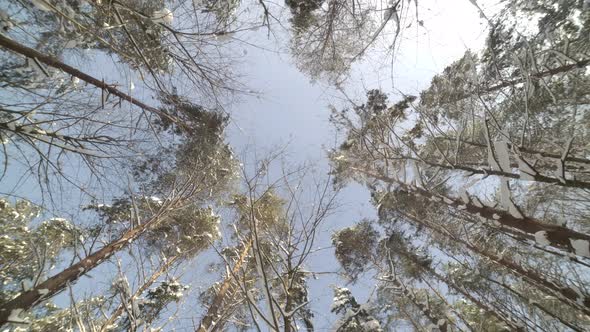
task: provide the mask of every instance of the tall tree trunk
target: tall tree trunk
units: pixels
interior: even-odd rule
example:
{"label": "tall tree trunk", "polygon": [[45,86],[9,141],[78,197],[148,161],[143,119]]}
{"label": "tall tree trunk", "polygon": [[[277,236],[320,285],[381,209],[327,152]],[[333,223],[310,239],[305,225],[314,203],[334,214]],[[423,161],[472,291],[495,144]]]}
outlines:
{"label": "tall tree trunk", "polygon": [[[144,292],[163,274],[168,271],[171,266],[183,256],[181,255],[177,255],[168,259],[165,263],[161,265],[159,269],[152,274],[149,279],[144,282],[140,288],[138,288],[129,301],[135,300]],[[107,331],[110,326],[124,313],[125,307],[128,303],[121,303],[109,318],[107,321],[102,324],[100,331],[103,332]]]}
{"label": "tall tree trunk", "polygon": [[237,261],[234,266],[230,275],[226,276],[220,288],[208,309],[206,314],[202,319],[196,332],[212,332],[221,329],[224,323],[215,319],[220,316],[223,309],[223,302],[234,294],[229,290],[234,280],[234,275],[238,274],[247,257],[253,242],[251,237],[244,246]]}
{"label": "tall tree trunk", "polygon": [[553,295],[557,295],[557,298],[562,302],[585,313],[586,315],[590,315],[590,297],[581,294],[577,291],[565,285],[561,285],[553,281],[549,281],[530,269],[527,269],[507,259],[483,250],[473,245],[464,239],[450,234],[450,232],[439,229],[438,226],[433,226],[431,222],[426,222],[414,216],[400,211],[403,216],[414,223],[423,226],[464,246],[473,252],[483,257],[487,258],[493,262],[511,271],[515,274],[520,276],[531,284]]}
{"label": "tall tree trunk", "polygon": [[[522,179],[523,177],[519,174],[504,171],[489,169],[481,169],[470,167],[465,165],[457,164],[446,165],[429,161],[419,158],[415,158],[404,156],[403,158],[423,163],[429,166],[449,170],[461,170],[470,174],[489,175],[513,179]],[[546,176],[538,173],[533,175],[527,175],[535,180],[533,181],[566,187],[573,188],[590,189],[590,182],[566,179],[562,179]]]}
{"label": "tall tree trunk", "polygon": [[460,287],[452,280],[445,276],[438,274],[433,268],[429,266],[427,267],[416,259],[414,256],[407,253],[402,250],[397,250],[396,254],[404,256],[412,261],[415,266],[420,268],[424,272],[430,275],[440,282],[442,282],[455,291],[463,296],[476,305],[481,309],[497,318],[499,320],[510,326],[515,330],[520,331],[524,330],[514,322],[507,318],[502,314],[498,312],[470,294],[469,292]]}
{"label": "tall tree trunk", "polygon": [[434,193],[418,187],[406,184],[396,179],[357,168],[353,169],[373,178],[389,183],[398,185],[400,190],[410,193],[419,195],[432,201],[444,204],[457,210],[461,211],[493,221],[501,225],[512,228],[537,237],[541,237],[547,240],[551,246],[569,251],[575,253],[571,242],[577,240],[584,240],[590,243],[590,235],[582,233],[560,226],[545,223],[533,218],[525,216],[521,218],[514,216],[508,212],[480,204],[470,199],[468,203],[459,199]]}
{"label": "tall tree trunk", "polygon": [[[0,308],[0,327],[8,323],[9,317],[18,316],[19,313],[29,310],[43,300],[49,298],[63,290],[70,284],[76,281],[81,277],[99,265],[104,261],[136,239],[150,227],[158,222],[162,216],[163,210],[160,210],[158,213],[139,225],[127,231],[118,239],[111,242],[99,250],[91,254],[77,263],[69,267],[29,290],[22,293],[15,298],[3,304]],[[176,204],[171,204],[166,208],[173,208]]]}
{"label": "tall tree trunk", "polygon": [[430,310],[428,305],[418,300],[415,296],[396,276],[392,275],[393,280],[387,280],[393,283],[396,287],[401,288],[404,295],[407,298],[417,307],[418,307],[422,314],[430,320],[432,324],[438,328],[442,332],[448,332],[448,322],[446,318],[439,318]]}
{"label": "tall tree trunk", "polygon": [[90,84],[107,91],[111,94],[116,96],[137,106],[144,110],[155,114],[161,117],[172,121],[178,124],[178,119],[177,118],[154,107],[150,106],[119,90],[112,85],[106,83],[78,70],[77,69],[66,64],[51,56],[42,53],[34,49],[28,47],[8,38],[4,35],[0,34],[0,46],[32,59],[35,59],[47,65],[61,70]]}
{"label": "tall tree trunk", "polygon": [[[539,155],[542,157],[551,159],[562,160],[562,154],[558,154],[545,152],[525,147],[516,147],[521,152],[534,155]],[[567,155],[565,159],[566,162],[572,162],[586,164],[590,164],[590,159],[589,159]],[[464,144],[482,148],[487,148],[489,147],[485,144],[465,140],[461,140],[461,143]],[[439,139],[449,141],[454,143],[458,139],[454,137],[437,137],[434,139]],[[507,143],[508,149],[512,148],[512,143]]]}
{"label": "tall tree trunk", "polygon": [[[506,80],[501,83],[487,87],[488,88],[480,87],[476,89],[476,90],[459,94],[452,100],[446,103],[457,102],[470,97],[471,96],[479,96],[491,93],[492,92],[497,91],[503,88],[509,87],[523,82],[525,78],[518,78],[510,80]],[[539,79],[547,77],[561,73],[565,73],[574,69],[583,68],[590,65],[590,59],[584,59],[571,64],[569,64],[539,72],[530,74],[529,77]]]}

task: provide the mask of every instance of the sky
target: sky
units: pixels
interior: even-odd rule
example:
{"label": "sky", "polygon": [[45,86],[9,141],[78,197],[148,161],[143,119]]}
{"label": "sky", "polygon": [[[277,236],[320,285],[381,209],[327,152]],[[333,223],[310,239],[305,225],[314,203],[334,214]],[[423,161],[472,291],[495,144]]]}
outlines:
{"label": "sky", "polygon": [[[344,95],[324,82],[313,82],[295,67],[295,61],[282,45],[267,40],[265,31],[260,30],[251,42],[276,52],[249,47],[244,61],[243,70],[249,89],[261,92],[259,96],[246,97],[230,108],[232,122],[228,129],[228,139],[235,151],[247,150],[250,154],[252,145],[260,152],[286,145],[289,159],[297,163],[308,162],[317,165],[319,174],[326,174],[329,169],[325,153],[336,145],[339,137],[328,120],[330,114],[329,105],[344,106]],[[398,91],[408,94],[417,94],[429,84],[431,78],[447,65],[461,57],[467,49],[477,50],[483,47],[486,36],[486,22],[480,18],[477,10],[469,0],[421,1],[420,12],[425,27],[418,30],[411,28],[404,32],[391,68],[392,57],[379,50],[388,47],[387,40],[379,41],[361,62],[354,65],[349,79],[342,86],[350,98],[362,102],[367,89],[381,88],[394,102],[399,98]],[[360,185],[354,184],[345,188],[339,197],[340,209],[326,221],[323,232],[319,236],[318,247],[330,247],[330,236],[334,231],[351,225],[365,218],[375,218],[375,210],[369,201],[368,191]],[[320,331],[330,328],[337,317],[329,314],[332,297],[332,285],[345,285],[346,281],[328,273],[310,283],[310,297],[312,309],[316,309],[316,328]],[[319,271],[338,271],[339,267],[333,256],[333,250],[328,249],[317,252],[309,262],[309,269]],[[362,303],[369,297],[374,283],[370,280],[356,285],[346,285]]]}
{"label": "sky", "polygon": [[[261,94],[254,96],[245,96],[242,101],[230,106],[232,124],[228,130],[230,144],[238,151],[243,147],[253,145],[260,149],[270,148],[287,143],[297,160],[325,160],[325,149],[334,146],[335,133],[328,121],[330,105],[342,106],[344,95],[325,82],[313,82],[295,67],[295,62],[283,45],[278,45],[266,39],[266,32],[260,30],[252,43],[273,47],[276,52],[249,47],[242,67],[248,88]],[[378,88],[389,94],[391,100],[396,101],[399,97],[398,90],[406,94],[418,93],[427,86],[433,76],[453,61],[459,59],[467,49],[477,50],[482,47],[486,36],[486,26],[469,0],[431,1],[422,5],[420,19],[424,20],[424,27],[417,31],[412,28],[405,31],[394,55],[393,72],[391,66],[392,57],[382,53],[383,43],[374,47],[361,62],[354,65],[350,77],[344,84],[344,90],[353,100],[362,101],[367,90]]]}

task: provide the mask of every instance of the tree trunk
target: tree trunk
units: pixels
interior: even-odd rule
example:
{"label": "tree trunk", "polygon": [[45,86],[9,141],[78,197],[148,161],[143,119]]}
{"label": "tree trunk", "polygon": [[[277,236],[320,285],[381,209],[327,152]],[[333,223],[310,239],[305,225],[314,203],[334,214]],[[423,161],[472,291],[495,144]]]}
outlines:
{"label": "tree trunk", "polygon": [[[455,98],[451,101],[445,103],[457,102],[467,98],[471,96],[478,96],[488,94],[495,91],[521,83],[524,81],[524,78],[516,78],[518,79],[508,80],[504,81],[501,83],[484,88],[480,87],[473,91],[460,94]],[[571,70],[579,68],[583,68],[590,65],[590,59],[584,59],[586,60],[581,60],[574,63],[565,65],[544,71],[539,72],[530,74],[530,78],[536,78],[538,79],[554,75],[567,72]]]}
{"label": "tree trunk", "polygon": [[[519,147],[515,147],[521,152],[534,155],[539,155],[542,157],[551,159],[562,160],[562,155],[560,154],[550,153],[536,150],[525,147]],[[586,164],[590,164],[590,159],[578,157],[571,156],[567,155],[565,159],[566,162],[570,162]],[[471,141],[461,140],[461,143],[464,144],[487,149],[488,145]],[[440,139],[453,142],[457,142],[457,138],[453,137],[436,137],[436,139]],[[508,148],[512,148],[512,143],[507,143]]]}
{"label": "tree trunk", "polygon": [[233,279],[233,275],[236,275],[246,260],[252,244],[252,239],[250,239],[243,248],[237,261],[232,270],[231,275],[228,275],[224,280],[219,290],[208,309],[206,314],[199,325],[197,332],[212,332],[219,329],[223,326],[223,322],[216,320],[223,308],[223,302],[233,294],[229,293],[228,292],[232,284]]}
{"label": "tree trunk", "polygon": [[515,229],[534,236],[543,235],[551,246],[569,251],[575,253],[571,240],[584,240],[590,242],[590,235],[582,233],[560,226],[545,223],[533,218],[525,216],[521,218],[516,217],[505,211],[475,203],[470,198],[469,202],[465,202],[456,198],[439,195],[418,187],[406,184],[396,179],[366,171],[356,168],[352,168],[355,170],[379,180],[389,183],[396,184],[404,191],[417,194],[432,201],[441,203],[458,210],[496,222],[501,225]]}
{"label": "tree trunk", "polygon": [[512,327],[513,329],[518,331],[522,331],[523,329],[519,327],[513,322],[502,315],[492,308],[489,307],[453,282],[452,280],[446,277],[439,274],[430,266],[426,267],[420,262],[416,261],[414,256],[406,253],[400,250],[395,253],[401,255],[402,255],[411,260],[412,260],[415,266],[420,267],[420,269],[429,274],[436,279],[446,284],[448,287],[453,289],[473,303],[486,312],[491,314],[498,319]]}
{"label": "tree trunk", "polygon": [[412,293],[396,276],[392,275],[393,279],[388,281],[392,282],[395,286],[402,289],[402,292],[406,298],[408,298],[415,306],[419,308],[422,314],[430,320],[432,324],[438,328],[442,332],[446,332],[448,329],[448,322],[446,318],[439,318],[434,315],[430,310],[427,305],[419,301]]}
{"label": "tree trunk", "polygon": [[[181,255],[176,255],[169,259],[163,264],[162,264],[158,270],[154,272],[148,280],[144,282],[140,288],[136,291],[130,299],[130,301],[137,298],[145,291],[163,274],[177,261],[181,258]],[[103,332],[108,330],[108,327],[114,323],[118,317],[120,317],[123,313],[127,304],[128,303],[121,303],[105,323],[102,324],[100,331]]]}
{"label": "tree trunk", "polygon": [[400,212],[406,218],[415,223],[428,228],[456,242],[461,244],[473,252],[489,259],[493,262],[508,269],[517,275],[521,276],[531,284],[554,295],[559,295],[556,297],[566,304],[583,312],[587,315],[590,315],[590,297],[582,295],[578,292],[566,285],[561,285],[555,282],[547,280],[530,269],[526,269],[519,265],[509,260],[480,249],[463,239],[452,235],[439,229],[428,222],[425,222],[413,216]]}
{"label": "tree trunk", "polygon": [[[490,175],[514,179],[520,179],[523,177],[519,174],[497,170],[487,169],[479,169],[460,164],[446,165],[427,161],[422,159],[418,159],[407,157],[408,159],[424,163],[430,166],[448,170],[461,170],[473,174]],[[590,182],[556,178],[554,177],[549,177],[538,173],[533,175],[528,175],[535,180],[533,181],[572,188],[590,189]]]}
{"label": "tree trunk", "polygon": [[0,307],[0,327],[6,324],[11,315],[17,315],[21,312],[26,311],[38,304],[41,300],[49,298],[63,290],[70,284],[76,281],[82,276],[99,265],[104,261],[136,239],[150,227],[159,221],[161,214],[160,212],[141,224],[127,231],[118,239],[108,244],[104,247],[78,262],[29,290],[22,293],[15,298],[7,302]]}
{"label": "tree trunk", "polygon": [[16,42],[8,38],[4,35],[0,34],[0,46],[32,59],[35,59],[47,65],[61,70],[88,83],[108,92],[139,107],[144,110],[150,112],[174,122],[178,123],[177,118],[158,109],[148,105],[119,90],[112,85],[106,83],[76,69],[66,64],[51,56],[46,55]]}

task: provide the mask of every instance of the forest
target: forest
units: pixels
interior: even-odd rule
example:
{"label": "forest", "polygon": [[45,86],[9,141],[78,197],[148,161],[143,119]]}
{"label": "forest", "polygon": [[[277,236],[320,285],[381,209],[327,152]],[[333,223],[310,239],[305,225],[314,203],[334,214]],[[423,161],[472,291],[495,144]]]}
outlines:
{"label": "forest", "polygon": [[590,0],[0,0],[0,332],[313,331],[358,332],[413,331],[590,331]]}

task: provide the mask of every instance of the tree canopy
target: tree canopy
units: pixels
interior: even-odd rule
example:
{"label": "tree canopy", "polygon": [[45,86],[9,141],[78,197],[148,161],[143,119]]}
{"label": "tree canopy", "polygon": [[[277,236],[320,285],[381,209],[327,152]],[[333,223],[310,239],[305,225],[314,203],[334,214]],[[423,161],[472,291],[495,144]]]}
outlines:
{"label": "tree canopy", "polygon": [[[284,2],[220,0],[0,0],[0,327],[7,332],[36,331],[307,331],[370,332],[393,331],[586,331],[590,329],[590,13],[587,0],[466,1],[487,35],[481,48],[467,50],[418,89],[396,85],[394,71],[411,35],[428,36],[434,1],[288,0]],[[286,62],[331,99],[326,118],[302,117],[301,137],[311,138],[311,128],[321,121],[322,136],[331,136],[332,146],[318,141],[325,153],[320,161],[310,161],[267,137],[249,148],[240,133],[252,114],[245,112],[256,98],[262,106],[259,83],[248,78],[249,51],[265,67],[276,60]],[[279,114],[290,101],[313,99],[305,87],[300,90],[290,66],[277,74],[293,100],[270,99]],[[256,132],[279,131],[296,123],[274,123],[269,117]],[[365,204],[355,212],[347,200],[351,194]],[[366,72],[377,67],[377,80]],[[382,82],[390,75],[392,86]]]}

